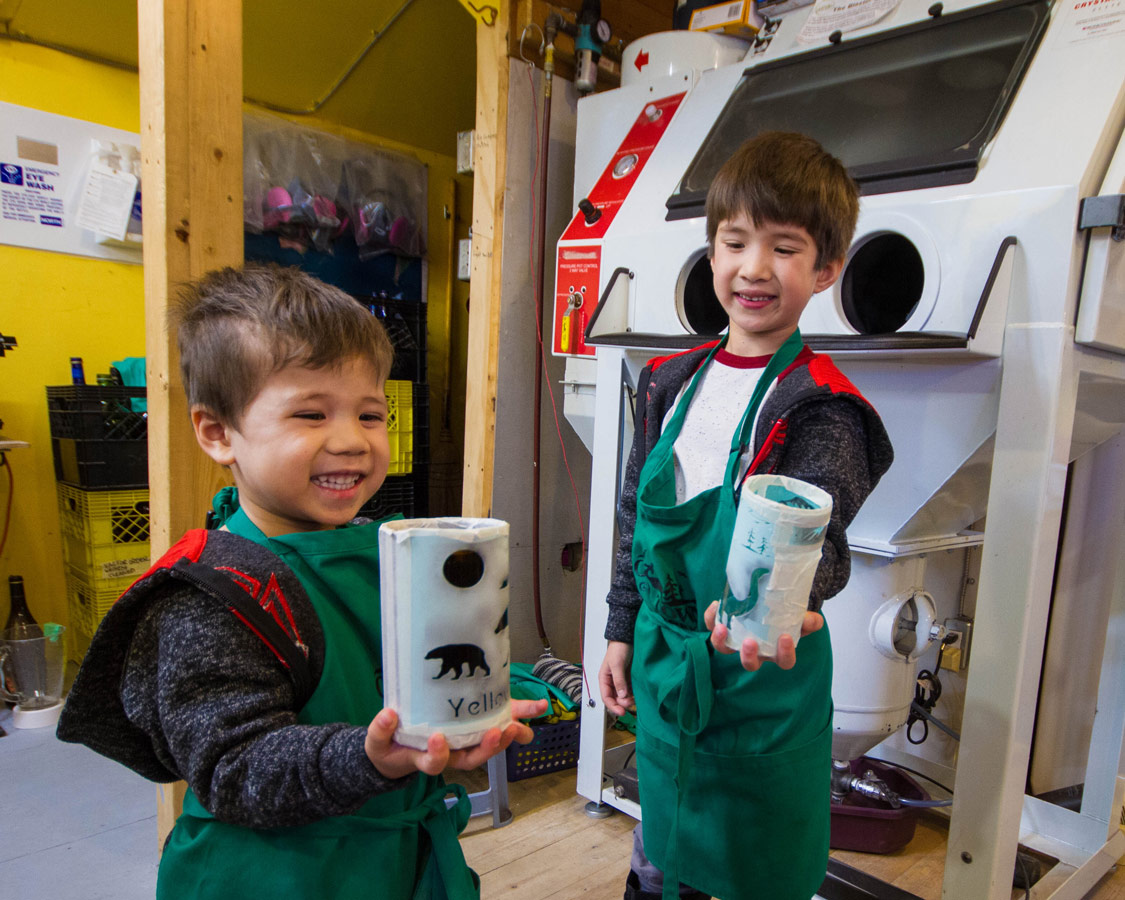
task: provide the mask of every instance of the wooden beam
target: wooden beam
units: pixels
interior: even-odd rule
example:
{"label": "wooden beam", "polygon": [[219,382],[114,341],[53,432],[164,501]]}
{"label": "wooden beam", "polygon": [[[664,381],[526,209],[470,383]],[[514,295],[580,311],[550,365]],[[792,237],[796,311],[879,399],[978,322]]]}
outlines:
{"label": "wooden beam", "polygon": [[[500,309],[502,245],[507,158],[507,116],[509,80],[509,55],[519,58],[521,33],[529,22],[542,23],[551,9],[561,12],[572,22],[581,0],[567,0],[562,4],[551,4],[538,0],[514,0],[500,4],[499,16],[492,25],[477,24],[476,119],[474,137],[474,180],[466,403],[466,423],[462,515],[485,516],[491,511],[494,460]],[[671,27],[671,0],[606,0],[602,12],[616,21],[615,30],[623,40]],[[533,30],[524,42],[524,57],[540,64],[537,33]]]}
{"label": "wooden beam", "polygon": [[512,3],[501,3],[499,16],[492,26],[477,24],[476,116],[474,138],[474,176],[467,367],[465,457],[461,513],[467,516],[487,516],[491,510],[495,433],[501,287],[502,243],[506,173],[507,121],[509,71],[507,54]]}
{"label": "wooden beam", "polygon": [[[212,269],[243,263],[242,185],[242,0],[138,0],[138,17],[144,248],[151,552],[156,559],[186,530],[202,525],[212,492],[227,479],[199,449],[193,435],[180,378],[175,336],[167,328],[167,308],[178,287]],[[158,837],[161,848],[182,806],[183,783],[158,793]]]}

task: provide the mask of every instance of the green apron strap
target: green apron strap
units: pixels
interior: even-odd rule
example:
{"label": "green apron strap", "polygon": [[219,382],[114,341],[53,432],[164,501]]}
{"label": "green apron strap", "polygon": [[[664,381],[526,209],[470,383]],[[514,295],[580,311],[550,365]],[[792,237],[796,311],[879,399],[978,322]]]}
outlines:
{"label": "green apron strap", "polygon": [[676,900],[679,896],[680,877],[679,852],[679,823],[682,804],[681,800],[685,792],[690,774],[690,766],[696,743],[696,734],[682,729],[680,735],[677,758],[676,786],[678,802],[674,804],[671,814],[671,828],[667,844],[666,866],[663,873],[664,877],[662,893],[662,900]]}
{"label": "green apron strap", "polygon": [[[458,835],[468,822],[471,815],[471,802],[463,785],[447,785],[447,789],[457,794],[457,802],[452,808],[426,818],[423,825],[429,835],[433,851],[427,864],[428,870],[435,866],[447,900],[479,900],[480,894],[469,867],[465,865],[462,857],[459,851]],[[431,895],[423,890],[430,878],[422,878],[414,900],[431,900]],[[441,802],[445,804],[444,796]]]}
{"label": "green apron strap", "polygon": [[[709,637],[708,633],[683,631],[682,635],[686,652],[684,660],[685,668],[682,679],[674,676],[665,680],[657,696],[661,710],[670,716],[674,716],[680,731],[694,735],[699,734],[709,723],[713,702],[713,691],[709,653],[707,646]],[[669,696],[676,692],[675,709],[670,708]]]}
{"label": "green apron strap", "polygon": [[750,442],[755,421],[764,396],[780,374],[792,365],[803,346],[803,341],[799,329],[794,331],[773,355],[759,378],[743,416],[738,429],[733,438],[723,485],[724,490],[733,490],[737,500],[738,488],[735,484],[735,477],[741,457],[750,449]]}
{"label": "green apron strap", "polygon": [[[676,786],[678,796],[682,798],[686,791],[697,736],[706,726],[710,718],[713,694],[706,634],[688,634],[685,641],[688,671],[679,695],[676,713],[680,733],[677,760]],[[676,900],[679,894],[679,854],[678,850],[679,820],[681,802],[677,802],[672,812],[671,828],[667,852],[668,863],[665,873],[662,900]]]}

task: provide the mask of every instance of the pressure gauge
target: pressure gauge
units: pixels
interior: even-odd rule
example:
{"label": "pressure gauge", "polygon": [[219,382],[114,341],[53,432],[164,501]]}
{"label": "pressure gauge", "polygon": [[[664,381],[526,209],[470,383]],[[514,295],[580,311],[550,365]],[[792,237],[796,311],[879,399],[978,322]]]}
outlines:
{"label": "pressure gauge", "polygon": [[633,153],[628,153],[620,158],[614,166],[612,172],[614,178],[622,178],[629,174],[636,167],[638,160],[637,154]]}
{"label": "pressure gauge", "polygon": [[599,43],[604,44],[610,40],[612,32],[610,24],[606,19],[599,19],[594,27],[594,32]]}

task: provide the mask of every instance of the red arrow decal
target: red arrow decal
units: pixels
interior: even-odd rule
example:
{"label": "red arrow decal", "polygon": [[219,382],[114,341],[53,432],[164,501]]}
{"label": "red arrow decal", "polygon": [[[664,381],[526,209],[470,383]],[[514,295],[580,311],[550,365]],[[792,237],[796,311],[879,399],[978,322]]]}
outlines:
{"label": "red arrow decal", "polygon": [[644,66],[648,64],[649,60],[649,54],[645,51],[641,50],[638,54],[635,60],[635,65],[638,71],[641,71]]}

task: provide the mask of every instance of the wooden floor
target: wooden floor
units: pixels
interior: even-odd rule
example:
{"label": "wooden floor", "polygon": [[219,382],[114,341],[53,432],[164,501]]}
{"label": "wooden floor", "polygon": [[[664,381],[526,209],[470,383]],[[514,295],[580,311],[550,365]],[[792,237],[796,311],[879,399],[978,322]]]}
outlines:
{"label": "wooden floor", "polygon": [[[621,900],[629,866],[634,820],[619,812],[605,819],[592,819],[583,812],[586,800],[575,793],[575,771],[571,770],[510,783],[509,790],[514,819],[509,825],[494,830],[489,816],[475,817],[461,837],[467,861],[482,877],[482,899],[497,900]],[[927,900],[940,900],[947,830],[943,817],[925,812],[919,819],[912,842],[900,852],[883,855],[833,851],[834,858]],[[1125,900],[1125,865],[1106,875],[1085,900]],[[471,773],[462,780],[472,792],[488,785],[482,773]],[[1054,886],[1045,880],[1031,894],[1033,900],[1049,897]],[[1025,897],[1023,889],[1012,891],[1013,900]]]}
{"label": "wooden floor", "polygon": [[[13,730],[10,712],[0,703],[0,725],[10,733],[0,741],[0,897],[73,900],[151,900],[155,890],[157,858],[154,787],[139,776],[80,745],[60,743],[51,729]],[[576,794],[574,769],[509,784],[513,822],[499,829],[491,828],[491,815],[472,819],[461,841],[470,864],[483,876],[482,900],[621,900],[631,849],[633,820],[619,812],[606,819],[591,819],[584,814],[585,799]],[[945,821],[934,813],[921,817],[912,842],[901,852],[885,855],[834,852],[840,860],[927,900],[939,900],[946,841]],[[1091,900],[1125,900],[1125,869],[1124,865],[1104,878],[1088,896]],[[488,787],[483,770],[459,778],[474,792]],[[1041,883],[1032,894],[1033,900],[1050,897],[1050,886]]]}

